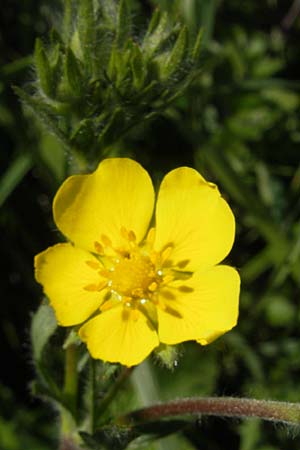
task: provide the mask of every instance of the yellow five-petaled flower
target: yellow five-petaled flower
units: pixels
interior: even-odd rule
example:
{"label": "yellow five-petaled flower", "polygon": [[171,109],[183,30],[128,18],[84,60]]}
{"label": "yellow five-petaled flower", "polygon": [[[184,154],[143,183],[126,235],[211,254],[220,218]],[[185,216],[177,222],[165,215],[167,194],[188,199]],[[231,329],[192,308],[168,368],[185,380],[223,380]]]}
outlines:
{"label": "yellow five-petaled flower", "polygon": [[89,175],[76,175],[69,178],[62,184],[55,197],[53,206],[54,218],[57,226],[71,242],[54,245],[35,257],[36,279],[43,287],[55,312],[59,324],[65,326],[81,325],[78,336],[85,342],[92,357],[129,366],[136,365],[146,358],[160,343],[175,344],[194,339],[204,346],[235,326],[237,320],[240,279],[236,270],[226,265],[216,265],[226,257],[232,247],[235,231],[234,217],[227,203],[221,196],[216,185],[208,182],[194,169],[182,167],[169,172],[162,181],[157,198],[154,227],[150,227],[155,201],[154,189],[148,173],[135,161],[124,158],[113,158],[102,161],[95,172]]}

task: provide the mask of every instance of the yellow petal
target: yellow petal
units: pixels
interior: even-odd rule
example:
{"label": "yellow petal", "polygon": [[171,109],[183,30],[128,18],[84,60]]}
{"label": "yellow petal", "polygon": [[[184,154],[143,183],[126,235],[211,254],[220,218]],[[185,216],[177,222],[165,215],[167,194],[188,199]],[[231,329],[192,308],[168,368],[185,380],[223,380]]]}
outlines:
{"label": "yellow petal", "polygon": [[169,244],[174,248],[169,257],[174,265],[178,263],[180,269],[191,271],[215,265],[224,259],[231,249],[234,240],[235,228],[234,217],[228,205],[221,196],[216,186],[208,182],[194,169],[183,167],[171,171],[163,180],[159,192],[156,213],[156,225],[155,248],[158,252]]}
{"label": "yellow petal", "polygon": [[132,160],[124,158],[113,158],[102,161],[95,172],[89,175],[76,175],[69,178],[62,184],[55,197],[53,205],[54,219],[60,231],[78,246],[95,252],[95,242],[99,242],[103,245],[109,245],[110,240],[115,247],[124,246],[124,237],[122,237],[121,229],[132,230],[139,241],[143,238],[147,230],[153,212],[154,194],[152,183],[148,174],[139,164]]}
{"label": "yellow petal", "polygon": [[[207,271],[195,273],[191,279],[183,282],[178,280],[169,284],[178,289],[172,289],[173,299],[162,298],[166,307],[163,309],[158,308],[159,338],[161,342],[168,344],[174,344],[188,340],[196,340],[203,344],[208,343],[219,336],[232,328],[236,325],[238,314],[238,304],[240,284],[240,279],[236,270],[228,266],[224,266],[220,265],[209,269]],[[181,288],[184,283],[185,289]]]}
{"label": "yellow petal", "polygon": [[132,366],[138,364],[144,360],[159,343],[157,335],[151,324],[143,314],[138,311],[127,311],[121,305],[110,309],[85,323],[79,331],[80,338],[87,343],[88,350],[93,358],[111,362],[117,362],[127,366]]}
{"label": "yellow petal", "polygon": [[97,259],[88,252],[72,246],[71,244],[66,243],[56,245],[47,249],[35,257],[35,275],[36,279],[43,287],[45,293],[49,299],[51,304],[54,309],[58,322],[64,326],[69,326],[81,323],[85,320],[99,307],[102,302],[104,293],[90,290],[84,288],[93,285],[97,285],[102,281],[97,271],[91,267],[87,262],[93,262],[97,263]]}

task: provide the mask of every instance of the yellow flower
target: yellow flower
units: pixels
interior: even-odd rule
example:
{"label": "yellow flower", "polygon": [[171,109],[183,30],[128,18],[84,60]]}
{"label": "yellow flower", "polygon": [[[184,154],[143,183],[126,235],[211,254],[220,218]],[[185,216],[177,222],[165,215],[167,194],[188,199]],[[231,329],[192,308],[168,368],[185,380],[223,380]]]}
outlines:
{"label": "yellow flower", "polygon": [[238,303],[240,279],[236,270],[225,265],[218,265],[227,255],[233,244],[235,229],[234,215],[214,184],[208,182],[194,169],[182,167],[169,172],[162,181],[156,202],[155,227],[149,228],[155,200],[152,182],[147,172],[136,162],[130,159],[114,158],[102,161],[95,172],[89,175],[76,175],[69,178],[62,184],[55,197],[53,206],[54,218],[57,226],[70,242],[56,245],[37,255],[35,259],[36,279],[43,287],[55,312],[59,325],[68,326],[83,324],[79,330],[79,335],[86,344],[92,357],[129,366],[136,365],[146,358],[159,343],[176,344],[184,341],[195,340],[204,346],[236,325],[238,313]]}

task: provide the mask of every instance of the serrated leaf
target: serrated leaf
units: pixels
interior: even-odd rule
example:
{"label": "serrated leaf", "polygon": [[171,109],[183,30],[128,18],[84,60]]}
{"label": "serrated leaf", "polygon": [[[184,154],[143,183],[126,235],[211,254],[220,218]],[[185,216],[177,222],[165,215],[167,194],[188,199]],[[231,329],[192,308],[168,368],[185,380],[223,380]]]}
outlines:
{"label": "serrated leaf", "polygon": [[73,91],[76,96],[78,96],[82,94],[83,83],[81,71],[79,65],[79,63],[76,58],[74,54],[70,48],[68,48],[66,52],[65,61],[65,75],[71,91]]}
{"label": "serrated leaf", "polygon": [[161,70],[163,80],[167,80],[169,78],[181,68],[183,62],[186,55],[187,47],[187,29],[184,25],[181,30],[179,34],[175,44],[170,54],[166,63],[162,67],[162,72]]}
{"label": "serrated leaf", "polygon": [[41,89],[47,96],[52,97],[54,93],[54,86],[52,72],[48,58],[43,46],[42,41],[37,37],[35,44],[34,58],[40,85]]}

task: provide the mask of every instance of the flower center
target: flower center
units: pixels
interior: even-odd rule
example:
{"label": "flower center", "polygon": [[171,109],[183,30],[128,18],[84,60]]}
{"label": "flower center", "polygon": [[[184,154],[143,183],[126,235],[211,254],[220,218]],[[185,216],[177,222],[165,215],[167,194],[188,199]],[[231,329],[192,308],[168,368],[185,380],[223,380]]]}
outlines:
{"label": "flower center", "polygon": [[[101,242],[95,242],[95,250],[105,267],[101,266],[100,261],[85,261],[91,268],[97,270],[101,278],[101,283],[84,286],[84,289],[91,291],[100,291],[105,290],[106,294],[100,309],[104,311],[122,302],[126,311],[142,311],[155,322],[155,308],[159,307],[173,314],[179,314],[167,303],[175,298],[176,290],[184,292],[191,292],[190,288],[183,285],[175,289],[170,284],[173,280],[190,278],[173,269],[168,260],[173,247],[170,243],[160,252],[153,251],[154,229],[150,229],[146,241],[139,245],[136,241],[135,233],[122,228],[121,233],[125,243],[124,248],[114,248],[108,236],[101,236]],[[178,264],[182,268],[184,264]]]}
{"label": "flower center", "polygon": [[150,256],[143,255],[138,249],[128,254],[130,255],[118,260],[110,272],[108,284],[112,292],[116,292],[120,295],[123,295],[134,298],[138,297],[140,298],[148,296],[150,290],[156,287],[155,268],[149,257]]}

